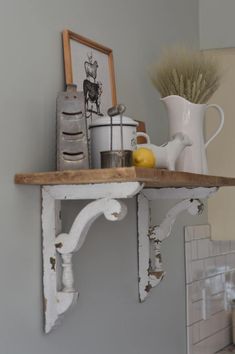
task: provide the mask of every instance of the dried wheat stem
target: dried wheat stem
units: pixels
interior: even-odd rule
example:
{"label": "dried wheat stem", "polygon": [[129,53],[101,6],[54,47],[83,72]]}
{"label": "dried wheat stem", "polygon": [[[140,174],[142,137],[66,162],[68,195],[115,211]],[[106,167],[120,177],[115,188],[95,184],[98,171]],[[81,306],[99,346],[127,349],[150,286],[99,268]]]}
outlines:
{"label": "dried wheat stem", "polygon": [[199,51],[192,51],[186,48],[178,48],[170,50],[163,56],[161,62],[152,70],[151,78],[154,85],[159,91],[162,97],[164,97],[172,94],[179,95],[194,103],[205,103],[218,88],[220,81],[220,69],[217,62],[213,59],[206,56]]}

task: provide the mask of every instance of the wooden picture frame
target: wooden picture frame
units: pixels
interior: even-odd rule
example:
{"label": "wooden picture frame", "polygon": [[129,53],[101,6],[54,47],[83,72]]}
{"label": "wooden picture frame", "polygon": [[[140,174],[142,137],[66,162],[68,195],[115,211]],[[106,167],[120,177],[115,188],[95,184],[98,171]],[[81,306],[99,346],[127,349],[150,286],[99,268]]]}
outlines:
{"label": "wooden picture frame", "polygon": [[84,92],[86,116],[88,119],[88,126],[94,117],[99,117],[107,114],[107,109],[117,103],[113,56],[113,50],[66,29],[63,31],[63,44],[64,56],[65,78],[66,84],[76,84],[78,90]]}

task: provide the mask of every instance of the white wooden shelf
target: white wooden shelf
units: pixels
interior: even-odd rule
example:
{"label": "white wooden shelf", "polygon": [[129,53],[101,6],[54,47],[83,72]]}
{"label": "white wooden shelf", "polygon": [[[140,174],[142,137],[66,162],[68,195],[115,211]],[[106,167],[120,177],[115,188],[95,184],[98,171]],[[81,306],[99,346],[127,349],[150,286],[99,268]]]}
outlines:
{"label": "white wooden shelf", "polygon": [[[78,293],[74,287],[74,279],[72,263],[72,257],[82,246],[92,223],[102,214],[109,220],[118,221],[125,217],[127,210],[125,204],[119,200],[133,197],[137,195],[138,213],[137,212],[138,228],[139,297],[141,302],[145,300],[151,289],[161,281],[165,274],[162,265],[160,248],[163,240],[170,235],[173,226],[178,214],[185,210],[194,215],[201,213],[203,209],[203,204],[200,199],[204,199],[215,193],[220,186],[235,186],[235,178],[228,178],[162,170],[130,167],[126,168],[91,170],[65,171],[19,174],[15,175],[15,184],[42,185],[42,226],[43,248],[43,278],[45,325],[45,333],[50,332],[60,318],[77,301]],[[76,217],[69,233],[61,233],[61,200],[78,200],[85,199],[92,200]],[[149,202],[158,199],[175,199],[180,200],[168,212],[160,225],[151,225]]]}

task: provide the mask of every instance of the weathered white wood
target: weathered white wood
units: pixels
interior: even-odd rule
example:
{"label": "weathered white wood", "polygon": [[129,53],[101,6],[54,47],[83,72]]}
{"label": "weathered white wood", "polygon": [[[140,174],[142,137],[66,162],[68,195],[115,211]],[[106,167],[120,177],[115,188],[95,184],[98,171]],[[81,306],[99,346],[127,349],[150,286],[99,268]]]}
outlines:
{"label": "weathered white wood", "polygon": [[[74,280],[72,262],[72,255],[81,248],[85,240],[91,224],[102,214],[109,220],[113,221],[122,219],[126,214],[125,204],[113,198],[129,198],[139,193],[138,200],[138,241],[139,263],[139,295],[140,301],[144,300],[153,286],[157,285],[165,275],[162,266],[160,249],[162,240],[168,237],[178,214],[183,210],[187,210],[193,214],[201,212],[201,204],[196,198],[206,198],[215,192],[218,188],[173,188],[149,189],[143,190],[144,185],[138,182],[123,182],[117,183],[82,185],[66,185],[46,186],[42,187],[42,223],[43,245],[43,273],[45,316],[45,328],[46,334],[55,326],[59,319],[77,300],[78,292],[74,290]],[[78,214],[68,234],[61,232],[60,205],[62,200],[71,200],[74,199],[96,199],[90,203]],[[149,201],[157,199],[182,199],[186,199],[174,206],[167,214],[160,226],[150,226]]]}
{"label": "weathered white wood", "polygon": [[58,253],[60,253],[62,258],[62,292],[66,292],[70,293],[75,291],[73,286],[74,284],[74,279],[72,265],[72,254],[78,251],[82,246],[85,241],[89,229],[92,224],[100,215],[104,214],[107,220],[114,221],[120,220],[124,218],[127,212],[126,206],[121,202],[113,199],[109,199],[105,198],[91,202],[85,207],[81,211],[76,218],[68,234],[64,233],[57,236],[55,240],[55,246],[57,249]]}
{"label": "weathered white wood", "polygon": [[60,316],[62,315],[74,305],[76,304],[78,296],[78,292],[57,292],[56,307],[58,316]]}
{"label": "weathered white wood", "polygon": [[158,285],[161,282],[165,275],[165,272],[163,268],[161,252],[161,241],[157,240],[150,240],[150,247],[153,253],[151,259],[150,263],[149,280],[149,291],[154,287]]}
{"label": "weathered white wood", "polygon": [[[62,229],[61,210],[61,201],[59,200],[55,200],[55,235],[57,235],[61,233]],[[62,273],[61,267],[60,256],[56,251],[56,275],[57,287],[57,291],[61,289],[61,271]]]}
{"label": "weathered white wood", "polygon": [[149,205],[148,199],[144,195],[143,193],[140,193],[137,198],[137,204],[138,210],[137,214],[138,228],[138,269],[139,275],[138,273],[139,285],[139,300],[142,302],[146,297],[149,291],[148,287],[149,279],[149,266],[150,254],[149,239],[148,237],[150,220]]}
{"label": "weathered white wood", "polygon": [[[171,235],[173,226],[175,222],[178,215],[182,212],[186,210],[192,215],[200,214],[203,210],[203,205],[201,201],[193,198],[189,200],[185,200],[178,203],[173,207],[169,210],[161,224],[152,228],[152,231],[150,236],[150,240],[153,240],[152,244],[150,243],[150,248],[152,245],[154,255],[154,259],[151,263],[151,271],[149,272],[150,280],[149,282],[152,287],[156,286],[163,278],[165,276],[165,272],[163,272],[163,269],[161,253],[161,247],[162,241]],[[160,271],[162,274],[158,275]]]}
{"label": "weathered white wood", "polygon": [[216,192],[219,189],[216,187],[198,187],[196,188],[158,188],[160,189],[147,188],[142,191],[143,193],[149,201],[160,199],[203,199],[207,198]]}
{"label": "weathered white wood", "polygon": [[[200,212],[201,203],[194,199],[200,198],[204,199],[214,194],[219,189],[215,187],[204,188],[206,187],[198,187],[196,188],[158,188],[160,189],[147,188],[142,190],[138,199],[138,209],[139,249],[138,259],[139,265],[139,295],[140,301],[144,301],[152,287],[158,285],[165,275],[162,264],[162,258],[160,250],[162,240],[170,235],[172,228],[177,216],[181,211],[186,210],[195,214]],[[158,200],[177,199],[185,199],[187,200],[178,204],[168,212],[160,227],[158,226],[147,225],[147,219],[150,220],[149,213],[146,211],[149,209],[148,205],[149,201]]]}
{"label": "weathered white wood", "polygon": [[142,183],[136,182],[121,182],[119,183],[103,183],[99,184],[77,185],[62,185],[46,186],[42,187],[55,199],[62,200],[74,200],[89,199],[112,198],[130,198],[136,195],[144,186]]}
{"label": "weathered white wood", "polygon": [[74,292],[74,279],[72,265],[72,253],[66,253],[68,254],[63,254],[61,255],[62,261],[62,283],[63,289],[62,287],[62,292]]}
{"label": "weathered white wood", "polygon": [[56,243],[57,251],[62,254],[66,254],[78,251],[82,246],[84,242],[90,227],[93,223],[100,215],[104,214],[107,220],[114,221],[123,219],[127,213],[127,209],[125,205],[121,202],[114,199],[109,199],[105,198],[103,199],[97,200],[90,203],[85,207],[81,211],[76,218],[71,228],[69,233],[63,233],[59,235],[56,239]]}
{"label": "weathered white wood", "polygon": [[158,228],[158,226],[152,226],[154,227],[150,227],[149,234],[150,243],[150,247],[152,251],[151,256],[151,266],[155,271],[159,272],[163,272],[162,258],[161,255],[161,245],[162,241],[159,240],[156,236],[156,228]]}
{"label": "weathered white wood", "polygon": [[[152,288],[159,284],[165,275],[162,264],[161,249],[161,244],[164,239],[170,236],[172,229],[177,217],[182,211],[186,210],[193,215],[200,214],[203,210],[203,205],[200,200],[191,198],[179,202],[168,211],[165,217],[159,226],[154,226],[150,225],[149,206],[149,199],[146,197],[151,197],[151,201],[154,198],[150,191],[143,190],[139,195],[137,200],[138,206],[138,229],[139,245],[138,249],[139,275],[139,297],[141,302],[145,300]],[[172,192],[173,196],[178,196],[178,192],[174,193],[174,189],[167,189],[167,193],[166,196]],[[206,190],[208,191],[199,191],[204,196],[209,194],[213,191]],[[161,198],[164,198],[164,193],[160,194]],[[189,193],[190,197],[194,194],[193,193]],[[156,198],[159,194],[155,193]]]}
{"label": "weathered white wood", "polygon": [[[125,205],[121,202],[114,199],[106,198],[96,200],[88,204],[77,216],[70,230],[69,234],[61,234],[61,204],[60,200],[70,199],[72,191],[66,187],[72,187],[75,192],[76,199],[90,199],[92,195],[95,198],[95,192],[90,193],[90,188],[80,188],[88,186],[58,186],[54,187],[42,187],[42,225],[43,247],[43,277],[44,297],[45,319],[45,332],[48,333],[57,323],[60,318],[76,301],[78,296],[78,292],[74,290],[74,280],[72,264],[72,257],[73,253],[80,249],[85,240],[88,231],[92,223],[102,214],[109,220],[113,221],[120,220],[125,217],[127,210]],[[124,183],[110,184],[107,189],[98,187],[97,198],[103,194],[106,196],[111,195],[119,195],[123,198],[127,198],[138,192],[142,186],[138,183],[134,182],[129,184]],[[113,190],[114,186],[117,189]]]}
{"label": "weathered white wood", "polygon": [[44,298],[45,325],[45,332],[48,333],[52,328],[55,324],[58,318],[58,315],[56,307],[57,284],[56,277],[56,251],[54,245],[55,236],[56,232],[56,220],[59,220],[56,216],[56,207],[54,199],[51,196],[43,187],[42,189],[42,226],[43,248],[43,276]]}
{"label": "weathered white wood", "polygon": [[200,214],[203,210],[203,203],[196,199],[188,199],[182,201],[178,203],[169,210],[166,215],[164,219],[160,225],[154,229],[154,233],[150,236],[156,240],[158,240],[162,241],[166,238],[171,234],[172,228],[175,222],[178,215],[183,211],[187,210],[193,215]]}

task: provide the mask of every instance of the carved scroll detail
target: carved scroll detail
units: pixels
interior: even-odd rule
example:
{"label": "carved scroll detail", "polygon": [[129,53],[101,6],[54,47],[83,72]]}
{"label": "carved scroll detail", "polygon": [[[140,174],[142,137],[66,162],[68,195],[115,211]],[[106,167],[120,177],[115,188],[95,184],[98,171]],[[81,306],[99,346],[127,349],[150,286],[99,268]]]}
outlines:
{"label": "carved scroll detail", "polygon": [[103,214],[107,220],[113,221],[117,221],[123,219],[127,213],[127,209],[124,203],[121,202],[114,199],[109,199],[105,198],[103,199],[97,200],[90,203],[85,207],[81,211],[76,218],[71,228],[69,233],[62,233],[58,235],[55,242],[55,246],[57,250],[57,252],[61,254],[62,266],[62,292],[75,292],[73,285],[74,281],[72,265],[72,254],[76,252],[81,248],[85,241],[88,232],[91,225],[97,218]]}
{"label": "carved scroll detail", "polygon": [[[161,247],[162,241],[171,235],[172,229],[178,215],[182,212],[186,210],[191,214],[194,215],[200,214],[203,210],[203,203],[198,199],[186,199],[178,203],[169,210],[160,225],[154,226],[149,225],[150,221],[147,198],[143,196],[139,196],[138,200],[139,206],[139,214],[138,212],[139,220],[139,293],[140,301],[144,301],[144,300],[150,291],[152,287],[158,285],[165,275],[163,268],[161,252]],[[142,223],[145,228],[140,228]],[[148,231],[146,236],[146,226]],[[146,258],[150,260],[147,263]]]}
{"label": "carved scroll detail", "polygon": [[[56,325],[68,309],[76,303],[78,296],[78,292],[74,288],[74,279],[72,259],[74,253],[80,249],[85,241],[88,232],[91,225],[99,216],[104,215],[107,220],[114,221],[120,220],[126,216],[127,209],[124,203],[114,199],[119,193],[122,198],[126,198],[131,197],[133,193],[137,193],[141,187],[138,183],[134,182],[127,185],[126,183],[113,186],[113,191],[110,185],[104,186],[97,185],[97,195],[95,195],[95,189],[88,186],[73,186],[73,189],[62,186],[55,186],[42,188],[42,220],[43,242],[43,276],[44,298],[45,326],[45,332],[49,333]],[[66,199],[79,199],[79,196],[87,199],[97,196],[96,200],[91,202],[80,211],[68,233],[61,233],[61,205],[60,201]],[[101,194],[106,195],[101,199],[99,198]]]}

